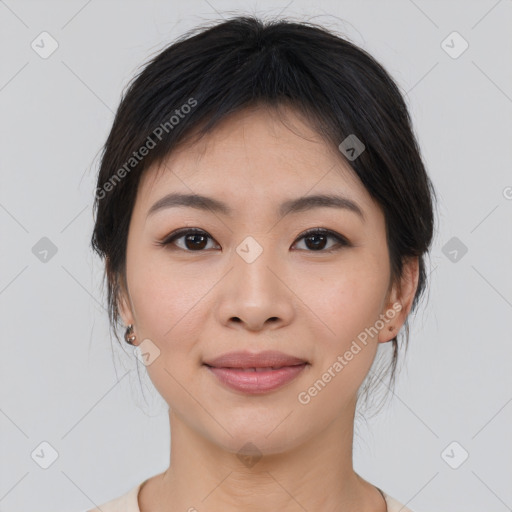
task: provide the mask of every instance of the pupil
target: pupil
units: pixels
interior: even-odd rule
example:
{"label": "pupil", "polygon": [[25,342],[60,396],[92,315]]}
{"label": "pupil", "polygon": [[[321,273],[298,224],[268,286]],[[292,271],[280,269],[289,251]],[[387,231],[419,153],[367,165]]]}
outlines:
{"label": "pupil", "polygon": [[325,238],[327,238],[323,235],[311,235],[306,239],[310,240],[312,239],[316,239],[320,238],[320,244],[316,243],[318,242],[313,243],[313,248],[319,248],[320,245],[322,249],[324,245],[322,242],[325,242]]}
{"label": "pupil", "polygon": [[[201,249],[204,248],[204,241],[206,237],[202,235],[198,234],[194,234],[186,237],[186,243],[190,242],[195,238],[202,238],[203,240],[198,242],[200,243],[199,244],[195,243],[198,241],[193,241],[193,246],[192,248],[199,249],[197,248]],[[192,247],[190,247],[187,245],[188,249]],[[201,244],[202,242],[203,244],[202,246]]]}
{"label": "pupil", "polygon": [[[200,249],[204,248],[205,244],[206,237],[202,235],[198,234],[194,234],[186,236],[186,243],[188,248],[192,246],[196,249]],[[310,248],[316,249],[325,247],[325,235],[320,235],[311,235],[307,237],[306,245]],[[314,240],[312,244],[309,244],[308,241],[311,241]],[[198,242],[197,238],[201,239]],[[191,246],[187,244],[191,243]]]}

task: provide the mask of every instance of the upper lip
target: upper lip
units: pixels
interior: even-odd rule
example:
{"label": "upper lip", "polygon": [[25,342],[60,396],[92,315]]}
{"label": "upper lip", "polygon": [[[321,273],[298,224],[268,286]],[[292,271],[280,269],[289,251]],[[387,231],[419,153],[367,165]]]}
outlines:
{"label": "upper lip", "polygon": [[256,353],[245,351],[239,351],[226,353],[218,357],[204,361],[204,364],[215,367],[234,368],[255,368],[292,366],[307,363],[306,360],[277,351],[267,351]]}

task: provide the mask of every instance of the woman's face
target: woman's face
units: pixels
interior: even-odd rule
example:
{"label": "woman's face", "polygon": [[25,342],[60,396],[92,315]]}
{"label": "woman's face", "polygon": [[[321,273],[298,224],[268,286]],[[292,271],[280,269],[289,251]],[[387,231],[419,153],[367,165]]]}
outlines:
{"label": "woman's face", "polygon": [[[289,117],[309,141],[291,131],[264,109],[236,113],[197,145],[171,153],[163,168],[150,168],[141,180],[129,230],[126,270],[129,297],[120,302],[123,321],[134,324],[151,380],[177,418],[198,434],[226,450],[236,452],[249,441],[264,453],[275,453],[292,448],[322,432],[335,419],[345,417],[349,425],[357,393],[373,362],[378,343],[390,340],[401,326],[409,309],[407,299],[400,313],[395,288],[389,290],[390,270],[383,214],[348,165],[289,110]],[[226,386],[204,363],[231,351],[261,352],[274,349],[308,362],[294,379],[275,389],[249,393]],[[150,212],[152,206],[169,194],[202,195],[226,206],[222,209],[167,205]],[[350,200],[359,210],[325,203],[303,201],[317,195],[339,196]],[[159,243],[180,228],[195,228],[204,236],[183,233],[166,246]],[[305,231],[318,227],[339,235],[346,243],[329,234],[303,236]],[[300,200],[294,211],[282,206]]]}

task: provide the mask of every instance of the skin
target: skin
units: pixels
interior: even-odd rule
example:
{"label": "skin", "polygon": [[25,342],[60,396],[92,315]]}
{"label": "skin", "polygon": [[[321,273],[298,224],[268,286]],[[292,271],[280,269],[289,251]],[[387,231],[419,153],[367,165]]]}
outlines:
{"label": "skin", "polygon": [[[350,510],[384,512],[387,505],[378,490],[352,470],[353,427],[357,392],[372,364],[379,344],[391,340],[407,318],[418,283],[418,259],[407,262],[401,283],[391,283],[384,215],[336,148],[331,148],[291,110],[286,110],[288,127],[270,110],[260,108],[236,112],[196,145],[175,149],[161,166],[148,169],[140,183],[129,229],[126,270],[127,289],[122,288],[119,304],[123,322],[134,325],[136,345],[149,338],[161,353],[147,368],[151,380],[169,406],[171,449],[169,469],[144,482],[138,497],[141,512],[200,511],[221,512],[242,511],[320,512]],[[273,349],[306,359],[310,364],[298,377],[281,388],[262,395],[249,395],[226,388],[202,363],[205,359],[243,348],[259,352]],[[398,303],[403,308],[390,320],[334,378],[307,405],[298,402],[298,394],[309,389],[362,332]],[[356,202],[364,212],[365,221],[349,210],[324,207],[278,217],[277,208],[284,200],[318,193],[340,193]],[[220,199],[236,211],[233,217],[186,207],[164,209],[147,218],[148,209],[168,192],[197,193]],[[309,228],[326,228],[341,234],[354,245],[328,251],[338,243],[330,237],[318,248],[301,235]],[[156,244],[181,227],[196,227],[210,235],[199,249],[183,237],[164,247]],[[264,250],[254,262],[248,264],[235,250],[248,235],[254,238]],[[262,456],[251,468],[237,456],[250,441]]]}

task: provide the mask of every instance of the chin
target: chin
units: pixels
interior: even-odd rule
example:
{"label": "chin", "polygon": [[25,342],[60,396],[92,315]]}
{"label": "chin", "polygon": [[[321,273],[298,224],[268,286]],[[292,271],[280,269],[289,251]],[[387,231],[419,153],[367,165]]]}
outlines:
{"label": "chin", "polygon": [[290,435],[290,429],[283,428],[282,418],[275,422],[256,425],[252,422],[246,420],[245,424],[240,424],[236,425],[231,422],[228,430],[229,434],[222,429],[222,435],[219,439],[218,431],[210,439],[223,450],[235,454],[240,457],[252,457],[257,458],[262,456],[282,454],[292,449],[300,444],[302,436],[298,435],[297,437]]}

